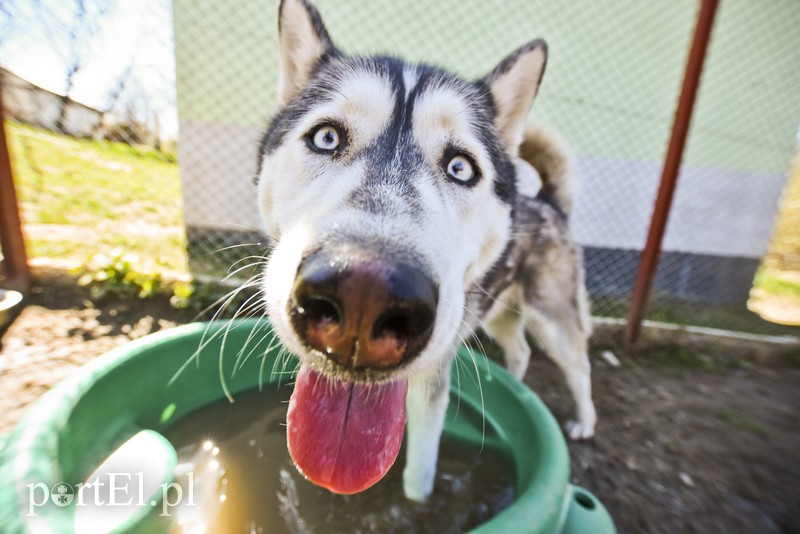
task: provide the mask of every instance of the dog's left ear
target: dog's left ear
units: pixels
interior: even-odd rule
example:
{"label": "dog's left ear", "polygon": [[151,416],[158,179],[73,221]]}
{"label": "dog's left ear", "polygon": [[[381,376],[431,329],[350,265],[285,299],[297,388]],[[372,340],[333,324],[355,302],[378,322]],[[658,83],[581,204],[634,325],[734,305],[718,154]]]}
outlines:
{"label": "dog's left ear", "polygon": [[323,56],[335,49],[317,9],[306,0],[281,0],[279,12],[280,74],[278,96],[281,105],[288,103],[309,81],[314,67]]}
{"label": "dog's left ear", "polygon": [[519,48],[504,59],[483,81],[490,90],[495,108],[495,126],[508,151],[515,155],[522,141],[526,118],[532,106],[544,72],[547,58],[547,44],[543,39],[537,39]]}

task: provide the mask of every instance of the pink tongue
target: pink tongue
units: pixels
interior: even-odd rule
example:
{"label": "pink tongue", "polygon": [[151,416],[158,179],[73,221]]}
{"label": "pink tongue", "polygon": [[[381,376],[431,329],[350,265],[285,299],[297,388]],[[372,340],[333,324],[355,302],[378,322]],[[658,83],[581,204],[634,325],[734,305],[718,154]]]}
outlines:
{"label": "pink tongue", "polygon": [[312,482],[335,493],[352,494],[365,490],[380,480],[394,463],[401,445],[406,419],[405,404],[407,380],[367,385],[335,381],[303,365],[297,376],[287,415],[287,438],[290,455],[301,473]]}

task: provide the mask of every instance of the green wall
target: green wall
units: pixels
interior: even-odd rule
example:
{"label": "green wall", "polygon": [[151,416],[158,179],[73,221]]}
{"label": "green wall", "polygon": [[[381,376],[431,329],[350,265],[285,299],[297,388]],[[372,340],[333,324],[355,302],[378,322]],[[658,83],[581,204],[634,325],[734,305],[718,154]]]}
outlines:
{"label": "green wall", "polygon": [[[647,162],[662,160],[698,3],[690,0],[483,1],[479,2],[372,0],[368,2],[317,0],[318,7],[335,42],[347,52],[386,52],[451,68],[471,78],[484,74],[509,51],[535,37],[544,36],[550,44],[550,62],[534,117],[561,128],[581,154]],[[800,3],[795,0],[728,0],[721,2],[687,154],[687,164],[776,173],[786,172],[800,115]],[[173,0],[180,119],[262,127],[272,111],[277,73],[277,0]]]}

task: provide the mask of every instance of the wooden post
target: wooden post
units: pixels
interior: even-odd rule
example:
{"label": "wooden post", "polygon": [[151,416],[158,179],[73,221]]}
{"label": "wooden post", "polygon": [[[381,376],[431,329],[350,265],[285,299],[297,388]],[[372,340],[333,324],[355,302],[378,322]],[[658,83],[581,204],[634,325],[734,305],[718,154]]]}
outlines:
{"label": "wooden post", "polygon": [[639,269],[629,312],[624,342],[627,348],[631,348],[637,342],[659,261],[665,231],[679,172],[704,62],[718,3],[718,0],[702,0],[679,99],[674,119],[672,133],[660,181],[659,189],[652,216],[647,239],[641,258]]}
{"label": "wooden post", "polygon": [[3,262],[6,278],[3,285],[10,289],[14,289],[26,293],[30,288],[31,278],[27,260],[27,256],[13,179],[10,157],[3,118],[2,83],[0,83],[0,247],[2,248]]}

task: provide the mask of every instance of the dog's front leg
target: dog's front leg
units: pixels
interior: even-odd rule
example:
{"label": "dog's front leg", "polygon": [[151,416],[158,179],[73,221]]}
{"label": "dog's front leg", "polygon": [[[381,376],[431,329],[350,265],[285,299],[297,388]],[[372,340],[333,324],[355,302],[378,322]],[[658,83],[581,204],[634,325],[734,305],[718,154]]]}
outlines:
{"label": "dog's front leg", "polygon": [[407,412],[408,416],[407,433],[407,453],[406,464],[403,475],[404,491],[407,498],[420,502],[425,502],[432,492],[434,484],[439,445],[449,398],[450,370],[452,363],[452,356],[442,366],[427,373],[411,377],[409,381],[409,389],[407,397]]}

